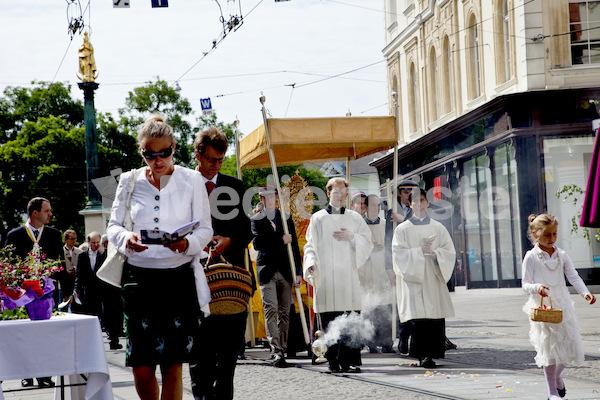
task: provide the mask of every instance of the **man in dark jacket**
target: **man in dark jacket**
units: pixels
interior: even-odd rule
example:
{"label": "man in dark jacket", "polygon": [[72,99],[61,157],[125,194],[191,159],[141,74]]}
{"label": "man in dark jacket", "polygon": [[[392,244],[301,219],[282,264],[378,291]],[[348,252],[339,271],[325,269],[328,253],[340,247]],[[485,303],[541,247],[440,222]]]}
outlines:
{"label": "man in dark jacket", "polygon": [[[277,194],[274,186],[264,185],[259,192],[260,199],[264,206],[263,210],[251,218],[251,222],[253,237],[253,246],[258,252],[256,264],[258,279],[260,286],[265,317],[266,333],[268,338],[275,367],[285,367],[289,366],[284,357],[284,353],[287,349],[287,342],[292,294],[292,284],[298,287],[302,284],[300,252],[292,218],[288,215],[287,224],[289,233],[285,235],[281,214],[277,207]],[[296,277],[292,276],[287,246],[291,242],[296,269]]]}
{"label": "man in dark jacket", "polygon": [[88,249],[79,255],[76,270],[75,290],[79,301],[82,305],[81,309],[81,313],[92,315],[100,317],[102,314],[102,304],[101,281],[97,278],[96,273],[106,258],[106,252],[100,253],[98,250],[100,246],[100,234],[96,232],[92,232],[87,236]]}
{"label": "man in dark jacket", "polygon": [[[47,226],[52,216],[50,200],[40,197],[35,197],[29,201],[27,208],[28,218],[26,224],[9,232],[6,239],[5,246],[12,245],[15,247],[15,254],[24,259],[31,252],[39,254],[45,254],[47,258],[56,260],[61,259],[62,247],[62,240],[60,231],[54,228]],[[37,378],[39,387],[52,387],[55,385],[50,376]],[[33,378],[26,378],[20,382],[23,387],[33,386]],[[54,301],[58,304],[58,286],[55,281]]]}
{"label": "man in dark jacket", "polygon": [[[194,143],[195,155],[198,162],[197,169],[203,176],[209,198],[214,235],[211,241],[215,252],[222,255],[231,264],[244,268],[244,256],[252,236],[249,219],[242,206],[244,191],[242,180],[220,173],[228,145],[227,137],[215,126],[200,132]],[[190,365],[190,372],[194,397],[205,399],[233,399],[233,379],[239,351],[243,348],[247,311],[238,314],[226,315],[211,315],[203,319],[200,328],[200,340],[195,340]]]}

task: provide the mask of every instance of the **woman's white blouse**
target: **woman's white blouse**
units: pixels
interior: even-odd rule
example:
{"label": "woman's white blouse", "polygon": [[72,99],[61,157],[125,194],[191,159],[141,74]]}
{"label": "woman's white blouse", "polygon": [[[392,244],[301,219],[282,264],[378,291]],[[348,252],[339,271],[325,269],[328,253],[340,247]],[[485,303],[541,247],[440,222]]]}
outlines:
{"label": "woman's white blouse", "polygon": [[181,226],[195,220],[201,221],[201,225],[191,234],[187,236],[189,247],[185,253],[176,253],[162,245],[148,245],[148,249],[142,252],[133,252],[125,248],[130,233],[123,226],[126,209],[127,189],[131,176],[131,172],[126,172],[121,175],[115,198],[112,206],[111,215],[107,230],[109,240],[119,251],[128,256],[128,261],[131,265],[147,268],[172,268],[191,261],[195,255],[199,255],[211,239],[213,234],[207,192],[200,173],[191,169],[175,166],[173,174],[162,178],[160,190],[153,186],[146,177],[146,167],[139,168],[136,173],[135,185],[131,200],[131,215],[133,223],[133,231],[139,234],[142,229],[150,230],[155,229],[172,232]]}

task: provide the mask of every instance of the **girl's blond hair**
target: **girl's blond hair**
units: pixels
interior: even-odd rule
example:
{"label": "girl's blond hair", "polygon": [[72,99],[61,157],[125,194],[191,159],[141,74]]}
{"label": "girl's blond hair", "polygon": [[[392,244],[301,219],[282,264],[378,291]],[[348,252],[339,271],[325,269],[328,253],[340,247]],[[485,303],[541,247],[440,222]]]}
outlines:
{"label": "girl's blond hair", "polygon": [[533,245],[537,244],[538,240],[532,235],[534,231],[538,237],[543,234],[543,233],[548,227],[558,225],[558,221],[554,215],[546,214],[541,214],[536,216],[535,214],[531,214],[528,218],[529,224],[529,229],[527,235],[529,239]]}

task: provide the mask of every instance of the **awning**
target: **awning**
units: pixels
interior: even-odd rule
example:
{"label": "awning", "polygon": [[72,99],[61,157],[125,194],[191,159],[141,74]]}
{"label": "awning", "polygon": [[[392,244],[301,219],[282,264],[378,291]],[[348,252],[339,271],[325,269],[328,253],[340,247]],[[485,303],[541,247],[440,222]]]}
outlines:
{"label": "awning", "polygon": [[[395,117],[391,116],[383,117],[349,117],[327,118],[279,119],[267,119],[271,143],[277,165],[282,166],[299,164],[307,161],[318,162],[360,158],[376,152],[388,149],[396,144]],[[240,164],[243,169],[261,168],[270,167],[270,163],[264,126],[262,125],[240,140]]]}

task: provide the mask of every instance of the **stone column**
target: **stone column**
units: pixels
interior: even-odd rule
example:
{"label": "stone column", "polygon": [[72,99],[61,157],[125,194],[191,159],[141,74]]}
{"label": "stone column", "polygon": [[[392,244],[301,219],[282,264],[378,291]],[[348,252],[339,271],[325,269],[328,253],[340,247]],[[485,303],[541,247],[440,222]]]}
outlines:
{"label": "stone column", "polygon": [[85,208],[79,212],[84,216],[86,234],[92,231],[104,233],[106,229],[106,223],[102,211],[102,205],[100,193],[92,182],[92,180],[99,177],[99,168],[97,138],[94,98],[94,92],[100,85],[94,82],[81,82],[77,84],[84,93],[84,114],[86,145],[86,165],[88,198],[88,202]]}

